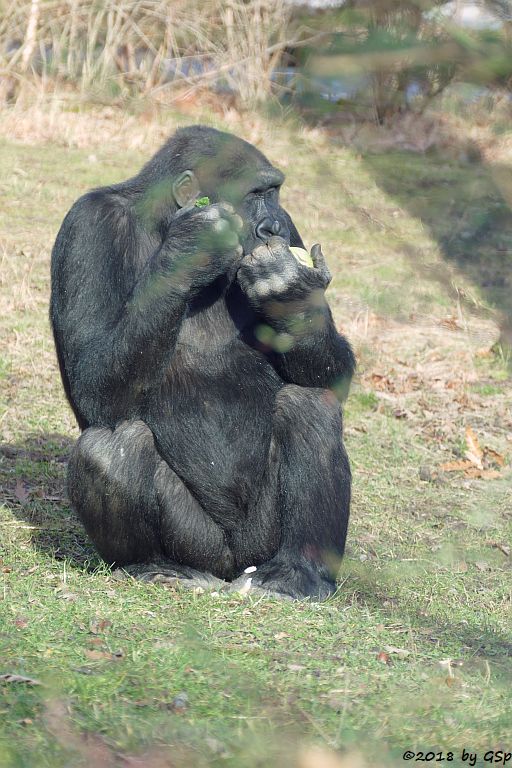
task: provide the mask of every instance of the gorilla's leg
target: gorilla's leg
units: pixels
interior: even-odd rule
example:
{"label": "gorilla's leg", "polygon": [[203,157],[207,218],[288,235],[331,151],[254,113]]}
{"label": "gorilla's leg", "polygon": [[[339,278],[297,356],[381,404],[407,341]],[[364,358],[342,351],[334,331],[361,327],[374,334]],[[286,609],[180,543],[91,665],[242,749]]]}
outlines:
{"label": "gorilla's leg", "polygon": [[82,434],[73,450],[68,469],[68,489],[70,498],[98,551],[106,562],[124,567],[129,573],[146,580],[192,579],[195,585],[214,584],[212,573],[221,578],[232,576],[232,556],[226,545],[223,532],[204,512],[179,478],[160,457],[155,447],[152,433],[142,421],[123,422],[113,431],[107,428],[91,427]]}
{"label": "gorilla's leg", "polygon": [[[249,515],[247,524],[270,525],[271,519],[280,523],[280,543],[276,555],[259,567],[252,577],[252,586],[298,598],[325,599],[335,590],[334,580],[344,549],[349,516],[351,479],[349,463],[342,441],[342,422],[340,406],[331,391],[287,385],[278,393],[274,417],[272,445],[270,461],[278,471],[269,472],[269,480],[277,475],[273,489],[265,489],[254,515]],[[274,490],[273,510],[268,504],[269,490]]]}

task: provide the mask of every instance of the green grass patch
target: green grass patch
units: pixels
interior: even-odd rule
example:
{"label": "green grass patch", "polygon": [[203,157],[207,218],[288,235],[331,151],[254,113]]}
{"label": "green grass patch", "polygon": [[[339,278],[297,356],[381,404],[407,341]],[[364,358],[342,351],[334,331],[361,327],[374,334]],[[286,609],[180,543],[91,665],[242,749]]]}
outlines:
{"label": "green grass patch", "polygon": [[[362,157],[346,148],[316,143],[314,134],[291,134],[278,126],[267,146],[276,165],[289,163],[284,199],[309,245],[320,240],[334,276],[329,295],[337,323],[356,339],[361,373],[345,408],[346,442],[354,474],[353,514],[338,592],[326,605],[296,604],[228,595],[205,595],[118,579],[97,557],[65,498],[65,460],[78,433],[62,392],[47,319],[49,253],[60,221],[75,198],[92,187],[126,178],[148,157],[138,152],[90,151],[49,145],[27,146],[1,141],[0,223],[4,276],[0,288],[1,315],[0,588],[0,674],[22,675],[39,683],[0,681],[0,768],[137,765],[228,766],[298,766],[294,756],[307,743],[360,754],[367,765],[403,765],[404,750],[453,750],[457,766],[463,747],[482,756],[489,749],[510,748],[512,670],[510,473],[511,391],[505,354],[474,358],[461,347],[451,352],[417,331],[416,315],[438,332],[440,320],[455,312],[457,295],[465,306],[505,310],[503,286],[485,284],[484,259],[496,259],[498,272],[505,264],[505,252],[498,250],[510,234],[503,202],[489,169],[432,156],[392,153]],[[505,460],[494,479],[440,471],[442,463],[464,458],[467,424]],[[446,371],[459,366],[446,386],[434,367],[444,361]],[[381,338],[373,329],[382,323]]]}

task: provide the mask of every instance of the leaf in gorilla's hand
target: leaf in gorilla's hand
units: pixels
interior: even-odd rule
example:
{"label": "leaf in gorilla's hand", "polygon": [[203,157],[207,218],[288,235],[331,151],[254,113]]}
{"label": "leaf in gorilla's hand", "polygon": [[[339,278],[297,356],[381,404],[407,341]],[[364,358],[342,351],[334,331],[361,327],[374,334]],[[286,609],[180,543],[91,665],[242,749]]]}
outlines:
{"label": "leaf in gorilla's hand", "polygon": [[195,202],[195,206],[200,208],[208,206],[210,204],[210,200],[208,196],[203,196],[205,197],[198,198]]}
{"label": "leaf in gorilla's hand", "polygon": [[290,250],[297,260],[304,265],[312,268],[314,265],[311,257],[309,253],[304,249],[300,247],[290,246]]}

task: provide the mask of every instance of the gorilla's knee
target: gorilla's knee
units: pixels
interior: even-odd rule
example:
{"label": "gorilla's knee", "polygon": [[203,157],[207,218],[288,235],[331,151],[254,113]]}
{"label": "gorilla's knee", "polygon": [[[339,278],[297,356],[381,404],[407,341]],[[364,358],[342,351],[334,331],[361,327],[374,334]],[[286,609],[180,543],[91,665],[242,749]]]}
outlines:
{"label": "gorilla's knee", "polygon": [[342,417],[340,405],[334,393],[327,389],[306,388],[293,385],[287,385],[281,389],[276,399],[275,418],[275,425],[278,435],[280,430],[289,431],[290,434],[302,435],[306,439],[313,440],[318,439],[323,446],[330,438],[341,439],[342,423]]}
{"label": "gorilla's knee", "polygon": [[111,474],[117,474],[120,465],[132,470],[140,460],[142,453],[149,457],[154,454],[154,443],[152,434],[148,427],[142,421],[122,422],[115,430],[101,427],[90,427],[83,432],[74,447],[70,459],[68,472],[72,474],[77,471],[93,473],[98,476],[107,477]]}
{"label": "gorilla's knee", "polygon": [[121,564],[136,562],[160,552],[158,537],[159,518],[154,486],[155,469],[158,459],[151,432],[142,421],[123,422],[113,431],[107,428],[91,427],[84,431],[74,447],[68,466],[68,493],[73,506],[80,517],[100,554],[107,562]]}
{"label": "gorilla's knee", "polygon": [[90,470],[95,471],[99,474],[106,472],[110,463],[109,448],[113,432],[108,428],[90,427],[83,432],[73,448],[68,465],[68,475],[81,470],[83,471]]}

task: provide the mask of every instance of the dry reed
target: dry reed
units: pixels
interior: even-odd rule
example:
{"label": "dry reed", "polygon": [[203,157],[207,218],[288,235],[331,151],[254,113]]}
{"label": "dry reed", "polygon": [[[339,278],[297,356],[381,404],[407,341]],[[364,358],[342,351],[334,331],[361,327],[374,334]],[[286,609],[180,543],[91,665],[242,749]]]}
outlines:
{"label": "dry reed", "polygon": [[205,83],[230,90],[244,103],[252,103],[267,97],[272,88],[272,72],[285,47],[289,44],[290,6],[283,0],[148,0],[21,0],[0,0],[0,75],[4,83],[4,97],[15,97],[17,83],[28,78],[42,87],[49,82],[75,86],[87,97],[93,95],[109,100],[129,95],[146,95],[165,90],[172,92],[177,85],[191,87]]}

